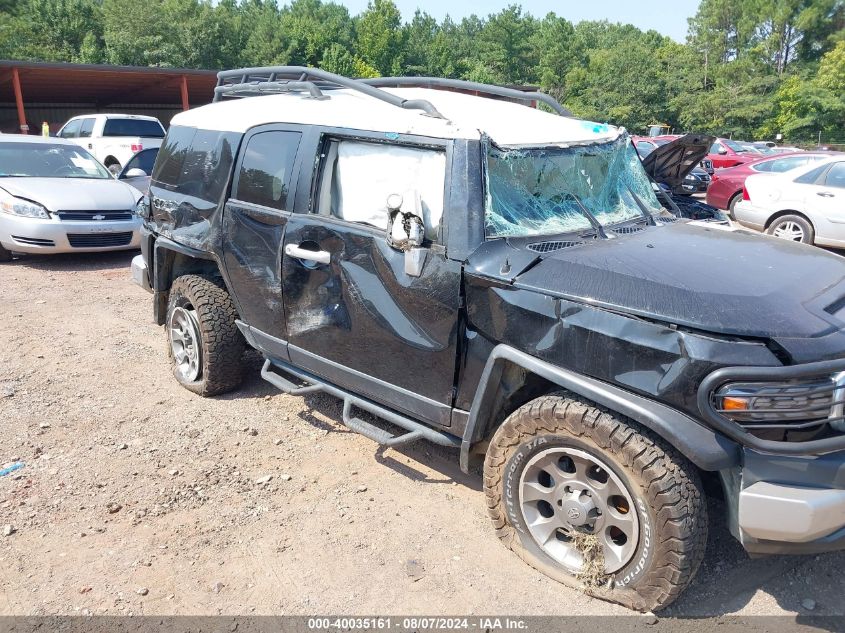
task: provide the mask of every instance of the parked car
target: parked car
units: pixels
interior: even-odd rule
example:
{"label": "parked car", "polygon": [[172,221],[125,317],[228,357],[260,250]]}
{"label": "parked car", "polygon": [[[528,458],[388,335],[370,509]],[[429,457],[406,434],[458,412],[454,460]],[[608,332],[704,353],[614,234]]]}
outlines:
{"label": "parked car", "polygon": [[145,148],[159,148],[166,132],[156,117],[126,114],[97,114],[75,117],[69,120],[58,132],[58,137],[72,140],[88,150],[114,174],[118,174],[131,157]]}
{"label": "parked car", "polygon": [[830,156],[830,153],[821,153],[802,152],[788,154],[778,153],[758,158],[752,161],[734,167],[722,169],[718,173],[713,175],[711,183],[707,191],[707,203],[720,209],[727,210],[732,214],[736,203],[742,198],[742,191],[745,180],[748,176],[758,173],[781,173]]}
{"label": "parked car", "polygon": [[[712,170],[709,160],[704,158],[706,148],[700,159],[688,165],[689,169],[684,169],[685,176],[678,178],[672,178],[671,193],[678,195],[690,195],[706,191],[711,179],[710,173],[706,170],[708,166]],[[682,136],[673,136],[657,138],[633,137],[634,144],[641,159],[645,159],[658,148],[674,142]],[[663,182],[658,177],[657,182]]]}
{"label": "parked car", "polygon": [[690,196],[685,189],[690,178],[695,172],[699,172],[698,178],[709,180],[709,175],[698,166],[713,141],[713,137],[705,135],[687,134],[654,146],[650,145],[640,148],[640,141],[636,142],[644,168],[654,182],[658,199],[662,206],[678,217],[696,220],[713,220],[727,223],[727,217],[719,210]]}
{"label": "parked car", "polygon": [[549,96],[445,79],[426,80],[449,91],[406,87],[412,78],[349,79],[317,69],[274,67],[221,72],[213,103],[176,115],[153,170],[148,199],[143,204],[142,254],[132,262],[133,278],[153,293],[152,318],[165,328],[175,380],[203,397],[237,389],[245,370],[241,357],[247,344],[265,357],[262,377],[287,394],[323,392],[343,399],[342,424],[389,448],[422,439],[459,449],[461,469],[483,458],[485,504],[502,541],[528,563],[557,580],[642,611],[667,606],[689,584],[705,554],[708,521],[702,477],[722,486],[727,509],[718,512],[745,549],[754,554],[818,553],[845,548],[845,424],[840,387],[845,366],[845,322],[838,307],[845,292],[845,260],[829,253],[675,217],[663,211],[625,131],[475,94],[542,101],[563,115],[566,111]]}
{"label": "parked car", "polygon": [[710,160],[715,169],[719,169],[743,164],[759,157],[759,153],[753,151],[749,151],[745,144],[729,139],[721,138],[717,138],[711,146],[707,159]]}
{"label": "parked car", "polygon": [[34,253],[88,252],[138,248],[140,220],[133,212],[137,192],[127,185],[118,181],[87,151],[69,140],[19,135],[4,135],[0,140],[0,261],[11,261],[12,252]]}
{"label": "parked car", "polygon": [[156,147],[143,150],[139,152],[129,160],[118,175],[117,179],[135,188],[139,193],[139,197],[148,191],[151,174],[159,149],[160,148]]}
{"label": "parked car", "polygon": [[742,200],[736,203],[734,210],[736,221],[743,225],[787,240],[838,248],[845,248],[845,155],[835,155],[780,174],[757,174],[748,177],[745,182]]}

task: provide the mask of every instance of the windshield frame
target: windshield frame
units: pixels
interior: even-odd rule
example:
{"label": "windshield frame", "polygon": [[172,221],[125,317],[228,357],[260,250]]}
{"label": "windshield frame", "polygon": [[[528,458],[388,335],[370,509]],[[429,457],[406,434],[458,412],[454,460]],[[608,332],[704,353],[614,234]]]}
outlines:
{"label": "windshield frame", "polygon": [[[664,210],[652,188],[652,180],[645,171],[633,140],[629,134],[623,133],[616,138],[598,142],[567,145],[531,146],[499,146],[486,134],[482,139],[484,190],[484,230],[485,240],[504,238],[517,241],[544,239],[559,235],[578,235],[582,237],[605,237],[604,229],[608,227],[620,227],[628,224],[651,223],[651,218],[660,215]],[[584,218],[583,224],[567,228],[559,227],[513,232],[491,231],[490,216],[495,203],[491,178],[491,163],[495,152],[535,153],[540,154],[554,152],[585,152],[591,148],[608,151],[625,152],[627,156],[617,155],[614,159],[623,161],[623,168],[641,172],[635,175],[641,180],[642,191],[636,193],[626,181],[620,181],[615,193],[623,198],[630,198],[625,204],[627,216],[608,220],[608,215],[614,212],[590,210],[572,190],[561,190],[559,196],[563,199],[571,199],[574,203],[575,213],[567,214],[571,216],[579,215]],[[636,201],[645,204],[645,211]]]}
{"label": "windshield frame", "polygon": [[[47,174],[48,165],[45,161],[45,173],[22,173],[16,172],[4,173],[0,170],[0,178],[39,178],[99,180],[113,179],[113,175],[88,151],[75,143],[49,142],[6,141],[0,137],[0,152],[10,149],[18,154],[27,153],[33,154],[39,152],[43,153],[45,160],[50,152],[59,152],[65,161],[65,167],[78,170],[81,172],[62,175],[55,172],[63,166],[59,165]],[[83,168],[75,164],[67,153],[77,155],[86,161],[90,161],[96,173],[85,172]]]}

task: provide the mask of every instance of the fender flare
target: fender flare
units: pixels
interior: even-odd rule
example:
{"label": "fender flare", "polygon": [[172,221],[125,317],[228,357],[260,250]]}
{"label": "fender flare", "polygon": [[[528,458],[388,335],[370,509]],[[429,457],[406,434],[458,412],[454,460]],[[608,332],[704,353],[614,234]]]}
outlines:
{"label": "fender flare", "polygon": [[472,446],[483,439],[495,394],[499,387],[503,369],[509,365],[516,365],[572,392],[637,422],[654,432],[672,445],[703,471],[716,471],[738,466],[742,459],[739,445],[685,414],[671,407],[605,382],[552,365],[501,343],[493,349],[485,365],[470,411],[460,449],[460,467],[466,473],[469,469],[469,454]]}

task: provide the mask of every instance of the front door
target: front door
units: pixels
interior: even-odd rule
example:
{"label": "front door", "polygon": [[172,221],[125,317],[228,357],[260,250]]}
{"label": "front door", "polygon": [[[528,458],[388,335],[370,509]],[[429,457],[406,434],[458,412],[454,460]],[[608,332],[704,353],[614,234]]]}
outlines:
{"label": "front door", "polygon": [[260,344],[274,354],[286,358],[285,343],[286,334],[281,274],[281,252],[285,227],[291,214],[290,207],[294,198],[293,186],[298,168],[297,157],[302,135],[300,131],[273,127],[256,128],[242,141],[242,148],[235,169],[230,200],[226,201],[223,226],[223,257],[230,288],[234,293],[241,320],[251,327]]}
{"label": "front door", "polygon": [[[341,386],[428,421],[448,426],[453,396],[458,337],[461,273],[461,263],[447,259],[442,244],[441,220],[447,176],[446,146],[417,146],[327,137],[321,144],[320,165],[307,212],[293,214],[287,222],[282,269],[288,346],[291,362]],[[388,245],[386,199],[391,193],[403,196],[402,211],[415,208],[425,223],[422,266],[406,268],[407,254]]]}

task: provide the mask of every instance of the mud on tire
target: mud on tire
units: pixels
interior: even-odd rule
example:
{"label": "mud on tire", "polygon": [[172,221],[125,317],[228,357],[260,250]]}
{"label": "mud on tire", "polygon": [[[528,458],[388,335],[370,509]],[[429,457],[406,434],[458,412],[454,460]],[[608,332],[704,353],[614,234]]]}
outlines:
{"label": "mud on tire", "polygon": [[[245,349],[245,340],[236,325],[237,311],[228,293],[218,280],[196,275],[186,275],[178,278],[173,282],[170,292],[165,326],[168,336],[168,352],[173,365],[174,376],[186,389],[203,396],[213,396],[236,389],[242,381],[243,367],[242,357]],[[198,351],[199,360],[196,375],[187,376],[181,371],[174,352],[172,322],[176,313],[184,318],[187,311],[199,338]]]}
{"label": "mud on tire", "polygon": [[[532,400],[511,414],[495,433],[488,448],[484,466],[484,486],[488,511],[500,539],[527,563],[554,579],[592,595],[640,611],[657,610],[670,604],[692,580],[704,555],[707,535],[707,515],[699,476],[694,466],[664,441],[634,422],[612,414],[573,394],[564,392]],[[555,451],[587,456],[585,464],[592,458],[607,468],[610,477],[630,493],[638,529],[631,558],[613,573],[607,574],[603,562],[599,582],[585,582],[581,571],[574,571],[551,556],[532,536],[521,500],[523,475],[531,472],[532,465]],[[579,547],[582,530],[568,525],[562,539]],[[567,506],[557,502],[549,505],[550,510],[565,511]],[[560,521],[565,515],[554,514],[551,520]],[[552,469],[555,477],[566,473]],[[562,489],[552,481],[555,491]]]}

